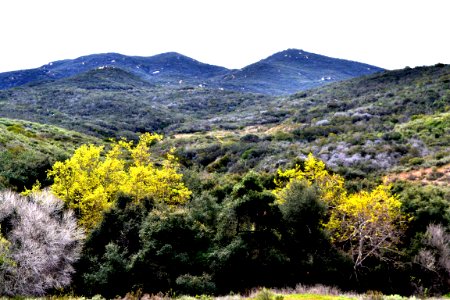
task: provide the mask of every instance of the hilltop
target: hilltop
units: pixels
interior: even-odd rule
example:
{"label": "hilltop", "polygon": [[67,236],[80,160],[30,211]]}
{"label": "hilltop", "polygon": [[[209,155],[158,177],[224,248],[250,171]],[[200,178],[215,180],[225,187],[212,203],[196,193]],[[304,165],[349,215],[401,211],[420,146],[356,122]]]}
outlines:
{"label": "hilltop", "polygon": [[95,54],[81,57],[71,60],[70,59],[59,61],[51,62],[37,69],[24,70],[2,73],[0,75],[0,89],[4,89],[23,85],[29,83],[36,83],[54,81],[59,79],[71,77],[95,69],[101,69],[107,67],[119,68],[138,76],[144,80],[152,83],[173,84],[178,84],[180,80],[186,81],[188,83],[198,84],[207,79],[221,74],[227,71],[227,69],[202,63],[178,53],[170,52],[148,57],[127,56],[115,53]]}
{"label": "hilltop", "polygon": [[236,70],[231,72],[224,77],[223,85],[227,88],[235,88],[252,92],[276,95],[290,94],[299,91],[321,86],[330,83],[379,72],[384,71],[381,68],[366,64],[359,63],[351,61],[333,58],[304,51],[295,49],[290,49],[275,54],[256,63],[250,65],[240,70]]}
{"label": "hilltop", "polygon": [[225,89],[275,95],[286,94],[350,78],[382,71],[381,68],[360,63],[327,57],[299,50],[291,49],[280,52],[240,70],[230,70],[222,67],[205,64],[176,52],[170,52],[148,57],[127,56],[115,53],[97,54],[80,57],[72,60],[66,60],[51,62],[39,68],[34,69],[0,73],[0,89],[7,89],[30,84],[34,85],[46,82],[53,82],[62,79],[79,75],[88,71],[105,68],[118,68],[137,76],[149,83],[167,87],[190,86],[207,86],[213,88]]}

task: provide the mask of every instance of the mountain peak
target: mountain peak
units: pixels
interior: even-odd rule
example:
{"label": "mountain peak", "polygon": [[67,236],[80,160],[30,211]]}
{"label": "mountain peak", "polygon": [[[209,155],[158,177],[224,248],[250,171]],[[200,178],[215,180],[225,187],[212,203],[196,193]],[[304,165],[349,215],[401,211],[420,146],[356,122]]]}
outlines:
{"label": "mountain peak", "polygon": [[333,82],[383,71],[383,69],[373,66],[356,62],[324,56],[297,49],[288,49],[272,55],[255,63],[233,72],[226,77],[227,83],[227,87],[233,87],[242,86],[249,91],[267,94],[272,94],[276,95],[293,93],[297,91],[316,87]]}

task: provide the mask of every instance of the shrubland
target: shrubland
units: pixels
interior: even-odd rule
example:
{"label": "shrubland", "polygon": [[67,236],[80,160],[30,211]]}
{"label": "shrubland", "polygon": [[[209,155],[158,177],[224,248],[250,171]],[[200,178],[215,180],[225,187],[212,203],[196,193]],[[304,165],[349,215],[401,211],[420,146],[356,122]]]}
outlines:
{"label": "shrubland", "polygon": [[[427,296],[449,293],[449,269],[450,191],[444,175],[439,185],[431,179],[422,184],[399,175],[430,168],[436,177],[450,161],[448,150],[448,111],[450,106],[448,88],[448,66],[436,66],[387,72],[278,98],[199,88],[171,90],[145,85],[115,70],[112,85],[117,84],[115,93],[94,81],[87,87],[83,78],[72,78],[56,82],[64,104],[82,98],[81,106],[92,109],[80,119],[62,104],[50,114],[35,114],[19,105],[31,92],[25,87],[0,92],[0,101],[13,97],[3,111],[19,109],[19,116],[93,133],[104,140],[53,127],[21,121],[2,120],[4,153],[1,178],[3,186],[30,194],[31,184],[37,179],[65,204],[57,213],[48,213],[64,227],[68,225],[59,217],[64,213],[76,218],[76,231],[86,234],[80,254],[81,236],[77,236],[76,246],[67,248],[72,258],[64,264],[52,262],[62,251],[36,265],[31,279],[43,288],[14,292],[1,292],[6,295],[35,294],[62,292],[92,297],[98,293],[109,299],[129,292],[220,295],[232,292],[245,293],[257,286],[278,287],[324,284],[358,292],[375,291],[370,295],[393,294]],[[15,239],[13,228],[28,217],[19,207],[30,205],[38,212],[41,202],[12,193],[16,209],[1,220],[0,270],[8,270],[1,279],[14,283],[28,277],[9,275],[23,265],[14,254],[26,240],[54,246],[65,245],[45,237],[46,232]],[[40,268],[45,262],[64,271],[61,281],[50,285]],[[149,103],[158,98],[158,105],[141,114],[132,109],[136,94]],[[35,100],[47,99],[51,85],[39,85],[34,88]],[[118,102],[116,97],[123,97],[120,108],[125,117],[108,114]],[[157,134],[139,134],[149,129],[156,129]],[[78,91],[72,90],[71,81],[80,85]],[[111,99],[103,106],[95,99]],[[88,75],[105,79],[106,73]],[[129,138],[110,141],[111,136]],[[129,80],[123,87],[122,76]]]}
{"label": "shrubland", "polygon": [[48,180],[46,171],[57,161],[63,160],[69,157],[77,147],[85,143],[100,143],[99,139],[76,132],[53,126],[13,119],[0,118],[0,189],[4,189],[8,188],[20,192],[27,188],[31,189],[32,185],[38,180],[44,185],[49,185],[51,181]]}
{"label": "shrubland", "polygon": [[[169,151],[167,158],[151,155],[153,144],[162,138],[157,135],[143,134],[136,145],[124,140],[107,145],[109,150],[103,155],[99,155],[104,146],[84,145],[77,149],[71,158],[55,164],[50,174],[55,179],[50,189],[64,201],[66,209],[74,210],[79,229],[61,222],[61,226],[87,233],[79,260],[69,259],[69,270],[76,270],[70,289],[76,294],[90,296],[98,294],[111,298],[138,290],[148,293],[169,292],[180,294],[225,294],[231,291],[243,292],[256,286],[284,287],[299,283],[336,285],[342,288],[359,291],[378,290],[384,293],[402,293],[441,294],[447,292],[448,268],[448,218],[432,212],[425,202],[432,195],[445,211],[450,209],[445,189],[425,193],[415,203],[407,196],[415,187],[409,184],[392,186],[385,182],[367,190],[352,191],[346,188],[345,178],[334,172],[312,154],[292,167],[273,173],[248,172],[242,176],[226,176],[192,169],[181,174]],[[16,241],[8,228],[2,238],[2,267],[18,268],[20,260],[11,254]],[[14,294],[41,294],[50,288],[43,288],[38,291],[18,291]],[[47,281],[32,273],[32,278],[37,285]],[[38,200],[15,200],[16,203],[42,203]],[[92,200],[105,201],[106,206],[91,204]],[[2,280],[18,281],[20,279],[3,275]],[[2,220],[2,229],[8,227],[8,217]],[[169,181],[158,175],[171,174]],[[424,209],[411,209],[411,205],[422,206]],[[26,243],[35,236],[24,236]],[[157,188],[161,188],[167,192],[161,195]],[[44,257],[39,259],[45,264],[49,260]],[[56,287],[67,285],[67,280]],[[80,249],[69,247],[68,251]],[[53,239],[62,239],[57,234]]]}

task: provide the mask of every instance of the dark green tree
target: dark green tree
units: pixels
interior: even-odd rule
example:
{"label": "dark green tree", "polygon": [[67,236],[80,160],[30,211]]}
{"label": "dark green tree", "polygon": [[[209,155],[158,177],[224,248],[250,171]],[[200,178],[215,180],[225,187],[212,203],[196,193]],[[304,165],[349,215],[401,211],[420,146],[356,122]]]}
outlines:
{"label": "dark green tree", "polygon": [[212,254],[212,261],[211,266],[219,291],[240,290],[262,285],[273,286],[280,285],[283,280],[283,269],[287,263],[287,259],[281,250],[281,240],[280,229],[281,213],[275,202],[275,198],[273,194],[263,188],[257,173],[249,172],[240,182],[235,185],[229,198],[225,200],[220,214],[215,244],[216,249]]}

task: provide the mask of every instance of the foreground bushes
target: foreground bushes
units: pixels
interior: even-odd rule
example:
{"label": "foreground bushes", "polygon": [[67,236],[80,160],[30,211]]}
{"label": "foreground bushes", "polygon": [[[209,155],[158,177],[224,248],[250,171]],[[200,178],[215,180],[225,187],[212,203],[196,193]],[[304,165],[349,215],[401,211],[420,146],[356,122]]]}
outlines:
{"label": "foreground bushes", "polygon": [[24,197],[9,191],[2,191],[0,195],[0,223],[1,227],[0,242],[0,295],[42,295],[50,290],[63,288],[71,283],[71,276],[74,272],[73,263],[79,258],[83,237],[82,232],[77,228],[76,219],[71,211],[64,211],[62,201],[56,198],[50,192],[42,192],[33,194],[28,197]]}
{"label": "foreground bushes", "polygon": [[[153,193],[136,199],[136,194],[119,191],[110,196],[110,208],[102,209],[96,225],[89,229],[80,260],[74,266],[77,271],[70,290],[79,295],[93,296],[99,294],[110,299],[130,292],[190,294],[226,294],[231,291],[244,292],[256,286],[284,287],[293,286],[299,282],[310,285],[320,283],[358,291],[374,290],[389,294],[431,293],[442,294],[448,291],[449,259],[448,215],[437,212],[427,204],[435,203],[446,212],[450,207],[446,190],[415,193],[415,187],[396,185],[395,189],[400,196],[392,194],[389,185],[381,184],[370,192],[362,190],[353,193],[347,189],[343,178],[327,169],[324,163],[310,155],[293,168],[273,174],[248,173],[242,177],[213,175],[192,170],[186,173],[185,188],[192,192],[191,200],[178,203],[160,201]],[[69,285],[72,266],[80,251],[81,234],[76,228],[74,217],[69,213],[63,214],[61,202],[45,192],[25,198],[11,193],[3,193],[0,205],[2,233],[0,240],[0,263],[3,294],[12,295],[41,294]],[[30,234],[19,234],[23,228],[33,228]],[[97,161],[101,164],[107,162],[108,157],[103,161],[100,156]],[[65,205],[73,204],[72,198]],[[80,200],[82,195],[75,193]]]}

